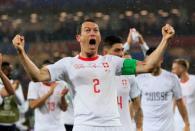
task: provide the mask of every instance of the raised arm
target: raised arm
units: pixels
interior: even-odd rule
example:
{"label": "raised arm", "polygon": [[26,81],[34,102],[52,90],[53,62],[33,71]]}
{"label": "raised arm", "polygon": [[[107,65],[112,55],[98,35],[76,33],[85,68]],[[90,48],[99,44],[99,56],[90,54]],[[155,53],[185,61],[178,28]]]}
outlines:
{"label": "raised arm", "polygon": [[10,81],[7,77],[3,72],[1,67],[2,65],[2,54],[0,54],[0,77],[3,83],[4,87],[1,91],[0,89],[0,95],[3,96],[13,95],[14,94],[14,90],[11,83],[10,82]]}
{"label": "raised arm", "polygon": [[131,49],[130,48],[130,47],[132,43],[132,32],[130,28],[129,32],[126,43],[124,45],[124,50],[125,52]]}
{"label": "raised arm", "polygon": [[149,47],[145,41],[142,35],[138,32],[136,33],[138,33],[138,37],[139,41],[138,43],[140,46],[144,56],[145,58],[146,54],[146,53],[149,49]]}
{"label": "raised arm", "polygon": [[162,36],[163,36],[161,41],[160,43],[154,52],[146,58],[144,62],[137,62],[136,71],[136,73],[142,73],[151,72],[157,65],[159,61],[162,57],[166,48],[167,48],[168,42],[168,40],[174,36],[175,32],[173,27],[168,24],[166,24],[162,29]]}
{"label": "raised arm", "polygon": [[41,69],[38,68],[30,59],[26,53],[24,49],[25,41],[23,36],[17,35],[13,38],[12,42],[17,51],[20,61],[22,64],[24,68],[27,73],[31,78],[32,80],[36,82],[41,81],[47,81],[51,80],[51,79],[48,69],[45,67],[44,67]]}

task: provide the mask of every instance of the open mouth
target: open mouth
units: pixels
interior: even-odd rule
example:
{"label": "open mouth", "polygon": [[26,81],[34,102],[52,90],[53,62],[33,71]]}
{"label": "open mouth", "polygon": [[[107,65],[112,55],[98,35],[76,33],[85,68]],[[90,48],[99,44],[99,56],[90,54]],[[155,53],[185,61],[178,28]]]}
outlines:
{"label": "open mouth", "polygon": [[95,45],[96,44],[96,40],[94,39],[90,39],[89,44],[91,45]]}

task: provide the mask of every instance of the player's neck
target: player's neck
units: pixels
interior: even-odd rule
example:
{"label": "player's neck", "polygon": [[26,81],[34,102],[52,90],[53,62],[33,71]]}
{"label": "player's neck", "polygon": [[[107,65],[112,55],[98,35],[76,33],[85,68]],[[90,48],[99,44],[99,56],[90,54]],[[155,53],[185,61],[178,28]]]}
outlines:
{"label": "player's neck", "polygon": [[183,83],[187,82],[189,79],[189,74],[186,72],[185,72],[181,75],[180,80],[180,82]]}
{"label": "player's neck", "polygon": [[56,83],[54,82],[43,82],[44,85],[49,86],[53,83]]}
{"label": "player's neck", "polygon": [[93,58],[98,56],[98,54],[96,53],[92,54],[81,52],[79,55],[80,57],[85,58]]}
{"label": "player's neck", "polygon": [[157,67],[153,70],[152,75],[157,76],[159,76],[160,75],[162,71],[161,67]]}

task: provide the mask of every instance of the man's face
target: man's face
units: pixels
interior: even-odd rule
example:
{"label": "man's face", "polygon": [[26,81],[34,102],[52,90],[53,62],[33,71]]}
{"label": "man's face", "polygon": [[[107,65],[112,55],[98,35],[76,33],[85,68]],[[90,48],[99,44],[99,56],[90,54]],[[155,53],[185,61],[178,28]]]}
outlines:
{"label": "man's face", "polygon": [[172,72],[176,74],[177,75],[179,76],[177,77],[181,77],[182,73],[185,72],[185,69],[180,65],[176,63],[173,63],[172,66]]}
{"label": "man's face", "polygon": [[123,57],[124,53],[124,51],[123,44],[121,43],[117,43],[113,45],[108,51],[109,54],[121,57]]}
{"label": "man's face", "polygon": [[99,45],[101,40],[101,37],[98,25],[96,23],[90,22],[84,22],[82,25],[81,30],[81,34],[79,35],[77,35],[77,41],[80,43],[81,47],[81,52],[82,52],[90,56],[92,56],[96,54],[98,50]]}

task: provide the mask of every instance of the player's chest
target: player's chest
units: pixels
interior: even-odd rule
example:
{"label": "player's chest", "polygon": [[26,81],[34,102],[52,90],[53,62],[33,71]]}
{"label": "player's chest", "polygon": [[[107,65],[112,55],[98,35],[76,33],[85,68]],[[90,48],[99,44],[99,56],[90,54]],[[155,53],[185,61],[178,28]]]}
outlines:
{"label": "player's chest", "polygon": [[172,81],[165,78],[161,77],[163,78],[159,78],[151,77],[150,78],[142,80],[141,82],[140,80],[141,86],[141,90],[145,92],[152,91],[158,91],[167,92],[171,91],[173,87],[173,83],[171,82]]}
{"label": "player's chest", "polygon": [[[58,101],[60,99],[61,93],[62,90],[57,86],[54,90],[53,94],[50,96],[49,95],[48,101],[52,101],[50,100],[54,101],[52,100]],[[43,96],[43,95],[48,93],[50,89],[50,87],[40,87],[40,88],[38,92],[39,97]]]}
{"label": "player's chest", "polygon": [[70,79],[88,79],[94,77],[102,77],[100,78],[106,77],[104,78],[109,77],[109,75],[113,73],[113,67],[111,63],[107,62],[85,62],[79,63],[81,62],[77,62],[72,64],[70,69],[69,72]]}

